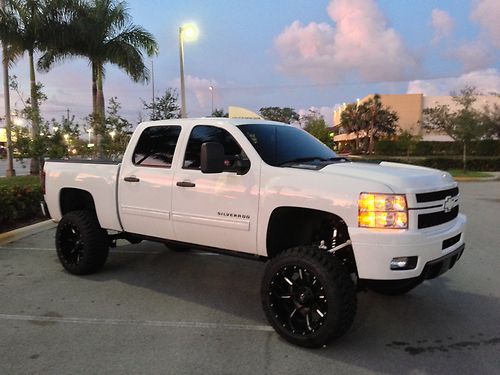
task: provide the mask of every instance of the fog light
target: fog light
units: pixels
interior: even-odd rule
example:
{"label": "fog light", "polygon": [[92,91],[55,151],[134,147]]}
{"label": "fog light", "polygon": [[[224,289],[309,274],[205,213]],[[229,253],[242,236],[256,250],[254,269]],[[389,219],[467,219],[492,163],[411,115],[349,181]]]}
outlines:
{"label": "fog light", "polygon": [[390,269],[393,270],[408,270],[416,268],[418,256],[412,256],[410,257],[397,257],[392,259],[390,263]]}

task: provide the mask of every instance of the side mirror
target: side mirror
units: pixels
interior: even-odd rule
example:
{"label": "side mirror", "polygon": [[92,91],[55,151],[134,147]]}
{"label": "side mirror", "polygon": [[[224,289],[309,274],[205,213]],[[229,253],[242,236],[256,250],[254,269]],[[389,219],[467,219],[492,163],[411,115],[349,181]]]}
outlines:
{"label": "side mirror", "polygon": [[206,142],[201,145],[201,152],[200,157],[201,169],[202,173],[221,173],[224,169],[224,148],[222,144],[215,142]]}
{"label": "side mirror", "polygon": [[245,159],[240,159],[242,158],[238,156],[234,164],[235,169],[236,167],[237,175],[243,175],[247,173],[250,168],[251,164],[249,160]]}

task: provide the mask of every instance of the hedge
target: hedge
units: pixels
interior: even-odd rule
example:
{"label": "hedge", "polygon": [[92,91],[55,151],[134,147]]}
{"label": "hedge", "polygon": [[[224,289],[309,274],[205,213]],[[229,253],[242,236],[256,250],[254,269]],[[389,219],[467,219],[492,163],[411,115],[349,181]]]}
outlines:
{"label": "hedge", "polygon": [[[461,157],[444,157],[410,158],[410,159],[395,157],[377,157],[368,159],[362,158],[357,160],[367,162],[383,161],[382,160],[394,162],[418,165],[442,170],[459,169],[463,168],[463,162]],[[467,170],[476,171],[500,171],[500,157],[467,157]]]}
{"label": "hedge", "polygon": [[43,216],[40,208],[40,202],[43,198],[42,193],[38,177],[18,177],[0,178],[0,232],[4,226],[17,220],[25,220]]}
{"label": "hedge", "polygon": [[[411,153],[412,156],[438,156],[461,155],[463,152],[463,143],[459,142],[422,141],[417,143]],[[487,139],[489,140],[474,141],[470,143],[467,148],[467,154],[473,156],[500,156],[500,140]],[[396,156],[402,156],[406,155],[407,151],[401,143],[397,141],[381,140],[375,144],[375,151],[377,155]]]}

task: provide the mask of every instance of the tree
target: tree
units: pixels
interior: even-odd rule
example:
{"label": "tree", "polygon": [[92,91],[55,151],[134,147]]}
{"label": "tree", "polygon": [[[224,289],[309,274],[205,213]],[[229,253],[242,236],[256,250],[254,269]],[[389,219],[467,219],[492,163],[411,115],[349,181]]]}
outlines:
{"label": "tree", "polygon": [[480,138],[485,134],[486,130],[484,124],[484,116],[481,116],[480,112],[473,108],[473,104],[477,99],[477,92],[475,88],[468,86],[461,90],[459,94],[452,92],[451,95],[458,108],[456,111],[451,111],[448,105],[438,105],[432,108],[424,109],[422,127],[429,132],[431,131],[445,133],[453,139],[463,143],[463,163],[464,171],[466,170],[467,154],[467,145],[472,141]]}
{"label": "tree", "polygon": [[369,154],[373,153],[376,138],[383,135],[386,136],[396,133],[397,123],[399,118],[396,112],[387,107],[384,107],[381,101],[381,98],[379,94],[375,94],[373,98],[371,98],[366,102],[361,105],[367,124],[366,130],[369,138],[369,143],[368,152]]}
{"label": "tree", "polygon": [[341,127],[349,133],[355,133],[355,151],[359,152],[360,148],[360,136],[361,132],[366,131],[367,125],[367,117],[365,114],[366,107],[352,103],[347,105],[345,109],[341,113]]}
{"label": "tree", "polygon": [[216,109],[214,109],[211,115],[211,117],[225,117],[227,118],[229,116],[227,112],[225,112],[223,108],[218,109],[217,107]]}
{"label": "tree", "polygon": [[[0,34],[4,42],[8,44],[9,48],[8,54],[11,61],[14,61],[23,56],[25,52],[28,52],[30,84],[30,101],[31,107],[30,118],[32,125],[32,133],[33,141],[36,142],[40,132],[40,128],[41,120],[37,95],[37,84],[35,71],[34,54],[37,51],[44,51],[47,45],[47,40],[53,36],[56,30],[48,21],[47,14],[51,13],[54,9],[55,1],[25,0],[8,0],[6,9],[0,12]],[[40,161],[33,157],[30,170],[31,174],[38,174],[40,167]]]}
{"label": "tree", "polygon": [[308,114],[302,116],[300,119],[304,129],[319,140],[330,148],[334,147],[333,146],[333,140],[330,136],[330,132],[324,119],[323,116],[316,111],[312,110],[309,110]]}
{"label": "tree", "polygon": [[292,108],[288,107],[264,107],[259,110],[261,116],[268,120],[277,121],[291,124],[290,123],[294,122],[299,121],[300,117],[298,113]]}
{"label": "tree", "polygon": [[484,124],[484,129],[488,137],[493,138],[500,139],[500,107],[498,104],[494,104],[492,108],[489,106],[485,106],[484,112],[482,116],[482,120]]}
{"label": "tree", "polygon": [[116,96],[109,99],[107,112],[106,123],[107,128],[103,138],[103,144],[106,156],[113,159],[123,154],[130,138],[129,132],[132,126],[129,121],[122,117],[119,113],[122,107]]}
{"label": "tree", "polygon": [[116,65],[136,82],[146,82],[149,78],[149,71],[142,60],[144,51],[149,57],[158,52],[158,46],[153,36],[143,28],[132,23],[130,15],[124,2],[113,0],[93,0],[89,1],[71,1],[74,12],[67,32],[71,37],[66,40],[61,40],[43,55],[39,62],[39,67],[48,71],[55,62],[71,57],[79,56],[88,58],[91,65],[93,106],[92,117],[94,130],[96,134],[98,147],[102,156],[100,141],[105,132],[105,106],[103,88],[103,84],[105,73],[104,66],[108,63]]}
{"label": "tree", "polygon": [[160,97],[156,97],[154,102],[148,103],[142,99],[143,105],[143,109],[149,112],[149,120],[156,120],[176,118],[180,118],[180,108],[178,104],[178,98],[177,89],[167,88],[164,95]]}
{"label": "tree", "polygon": [[406,150],[407,160],[408,162],[410,157],[410,153],[414,151],[416,147],[417,144],[422,140],[422,136],[418,135],[414,135],[411,131],[404,129],[406,130],[401,130],[399,134],[398,133],[397,141],[404,150]]}

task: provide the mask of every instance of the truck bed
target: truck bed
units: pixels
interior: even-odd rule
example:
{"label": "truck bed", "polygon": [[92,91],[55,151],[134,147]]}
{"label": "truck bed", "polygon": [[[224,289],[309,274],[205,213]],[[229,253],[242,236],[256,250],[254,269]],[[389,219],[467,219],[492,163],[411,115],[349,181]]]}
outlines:
{"label": "truck bed", "polygon": [[61,219],[64,213],[60,211],[60,201],[62,194],[72,189],[85,190],[93,197],[95,206],[100,208],[97,211],[99,222],[103,228],[115,230],[121,230],[121,227],[117,210],[117,182],[121,165],[120,162],[107,160],[89,160],[78,159],[74,160],[50,160],[45,163],[44,169],[46,176],[46,192],[45,197],[48,207],[50,207],[50,214],[53,220],[58,221]]}

